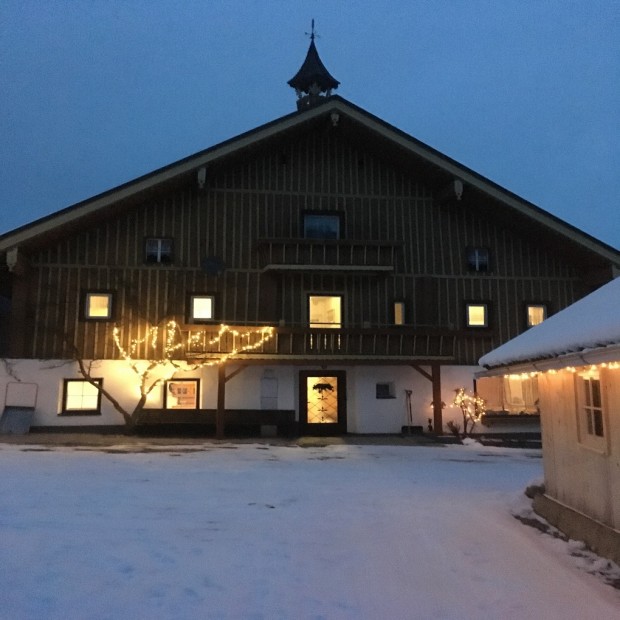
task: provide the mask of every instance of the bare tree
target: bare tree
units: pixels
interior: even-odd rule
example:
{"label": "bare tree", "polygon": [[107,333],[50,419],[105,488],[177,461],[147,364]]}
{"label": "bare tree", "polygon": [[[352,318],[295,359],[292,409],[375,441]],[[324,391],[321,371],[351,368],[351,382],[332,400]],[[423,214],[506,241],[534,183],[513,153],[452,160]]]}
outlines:
{"label": "bare tree", "polygon": [[[125,340],[130,342],[124,347],[121,341],[121,330],[116,326],[113,331],[113,339],[119,355],[128,365],[137,378],[139,390],[139,397],[132,408],[125,407],[114,394],[97,379],[93,372],[100,360],[86,361],[80,354],[77,348],[73,347],[74,357],[81,375],[87,381],[121,414],[128,428],[134,429],[139,422],[146,403],[149,396],[157,386],[171,379],[178,373],[190,372],[206,366],[220,366],[233,359],[240,354],[249,352],[258,348],[273,337],[274,327],[264,326],[241,332],[226,325],[220,325],[216,335],[212,336],[205,331],[194,330],[185,342],[179,326],[175,320],[168,320],[149,326],[144,337],[139,339],[126,335]],[[190,353],[192,349],[200,348],[215,349],[217,354],[201,358]],[[222,347],[225,337],[228,342]]]}

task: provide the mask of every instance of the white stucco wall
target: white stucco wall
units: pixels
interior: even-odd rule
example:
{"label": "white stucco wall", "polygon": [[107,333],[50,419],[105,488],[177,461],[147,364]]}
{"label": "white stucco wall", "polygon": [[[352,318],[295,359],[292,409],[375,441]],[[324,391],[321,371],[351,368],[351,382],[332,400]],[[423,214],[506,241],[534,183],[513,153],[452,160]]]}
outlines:
{"label": "white stucco wall", "polygon": [[[226,407],[233,409],[261,409],[261,381],[266,376],[270,381],[271,390],[277,382],[276,408],[296,410],[298,419],[299,371],[306,370],[329,373],[329,370],[344,370],[347,378],[347,413],[348,431],[355,433],[399,433],[408,422],[405,390],[411,390],[412,424],[427,429],[428,419],[432,417],[432,383],[410,366],[334,366],[328,370],[313,366],[266,365],[262,366],[248,366],[226,383]],[[123,418],[104,397],[101,402],[101,415],[60,416],[64,379],[82,379],[74,362],[63,360],[9,360],[0,364],[0,411],[4,408],[8,384],[18,382],[35,384],[36,400],[33,426],[74,426],[123,425]],[[113,394],[125,408],[131,410],[139,397],[138,380],[125,361],[97,361],[92,376],[104,378],[104,387]],[[464,386],[471,390],[473,386],[473,374],[479,367],[441,367],[442,398],[446,405],[444,412],[444,427],[448,420],[460,420],[460,411],[451,406],[455,387]],[[197,371],[177,374],[177,378],[201,378],[200,408],[215,409],[217,402],[217,368],[209,367]],[[376,383],[393,383],[394,398],[376,399]],[[148,399],[147,407],[159,408],[163,407],[163,390],[157,387]],[[236,367],[232,364],[226,373],[232,372]]]}
{"label": "white stucco wall", "polygon": [[[422,427],[426,433],[429,418],[433,418],[431,381],[410,366],[356,366],[347,368],[349,388],[349,404],[348,427],[350,432],[359,433],[400,433],[402,427],[408,425],[408,411],[406,397],[406,390],[411,390],[411,403],[412,425]],[[452,406],[455,389],[463,385],[469,390],[473,390],[473,376],[478,367],[448,366],[441,368],[442,399],[446,404],[443,413],[444,428],[449,420],[459,421],[461,415],[459,410]],[[390,383],[394,385],[394,399],[376,399],[376,383]],[[430,367],[422,368],[430,373]]]}

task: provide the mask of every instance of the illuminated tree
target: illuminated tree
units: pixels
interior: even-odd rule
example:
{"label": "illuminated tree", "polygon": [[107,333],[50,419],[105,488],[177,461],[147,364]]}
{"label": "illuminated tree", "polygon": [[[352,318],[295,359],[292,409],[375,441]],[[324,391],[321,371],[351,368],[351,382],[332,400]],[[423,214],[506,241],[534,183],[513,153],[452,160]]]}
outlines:
{"label": "illuminated tree", "polygon": [[[125,348],[121,341],[121,330],[115,326],[113,332],[113,341],[120,356],[128,365],[137,378],[139,390],[139,397],[132,409],[127,408],[99,381],[93,375],[94,362],[87,362],[76,354],[75,358],[81,375],[102,394],[122,416],[127,426],[133,428],[138,424],[148,397],[157,386],[171,379],[178,373],[190,372],[206,366],[222,366],[240,354],[247,353],[260,347],[274,336],[274,328],[267,326],[240,331],[225,325],[220,325],[217,334],[213,336],[206,330],[192,330],[185,340],[177,322],[173,320],[148,327],[143,338],[129,338],[129,343]],[[217,423],[218,435],[223,433],[223,403],[218,402]],[[216,351],[200,358],[195,351]]]}
{"label": "illuminated tree", "polygon": [[475,394],[471,395],[467,393],[464,387],[455,389],[455,397],[453,401],[454,405],[460,408],[463,420],[463,435],[466,436],[472,432],[477,422],[486,410],[486,404],[484,400]]}

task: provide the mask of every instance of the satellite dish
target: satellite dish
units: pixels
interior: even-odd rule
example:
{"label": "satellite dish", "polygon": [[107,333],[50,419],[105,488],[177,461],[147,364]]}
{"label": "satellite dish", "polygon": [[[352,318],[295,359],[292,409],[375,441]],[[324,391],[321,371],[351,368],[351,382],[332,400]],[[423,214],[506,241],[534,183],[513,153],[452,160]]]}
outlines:
{"label": "satellite dish", "polygon": [[202,270],[209,275],[218,276],[222,274],[225,270],[226,266],[224,262],[218,257],[206,257],[202,259],[201,264]]}

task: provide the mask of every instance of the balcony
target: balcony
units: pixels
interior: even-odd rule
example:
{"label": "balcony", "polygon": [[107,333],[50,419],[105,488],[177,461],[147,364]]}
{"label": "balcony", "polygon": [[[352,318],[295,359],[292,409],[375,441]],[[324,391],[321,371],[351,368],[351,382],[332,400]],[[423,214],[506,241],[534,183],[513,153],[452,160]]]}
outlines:
{"label": "balcony", "polygon": [[268,272],[308,272],[325,270],[347,273],[390,273],[395,270],[401,243],[385,241],[370,241],[299,239],[259,239],[256,245],[262,270]]}
{"label": "balcony", "polygon": [[186,354],[188,358],[218,358],[235,350],[240,351],[234,357],[241,360],[314,360],[323,359],[347,361],[379,360],[396,361],[434,360],[448,362],[455,359],[457,333],[453,331],[409,328],[381,328],[319,329],[288,327],[276,327],[271,338],[263,341],[260,327],[236,327],[231,331],[219,336],[219,326],[183,331]]}

